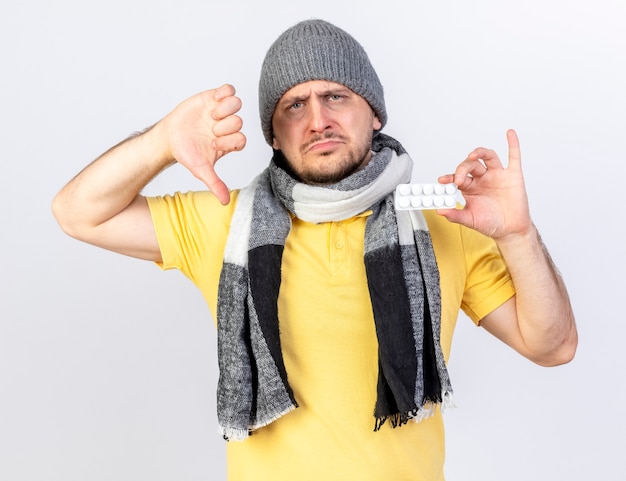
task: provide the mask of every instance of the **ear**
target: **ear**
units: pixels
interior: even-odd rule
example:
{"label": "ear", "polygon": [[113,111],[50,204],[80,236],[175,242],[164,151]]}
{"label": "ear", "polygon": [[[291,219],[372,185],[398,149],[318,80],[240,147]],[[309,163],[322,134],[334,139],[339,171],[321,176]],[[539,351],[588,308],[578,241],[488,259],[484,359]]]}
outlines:
{"label": "ear", "polygon": [[273,137],[272,144],[272,148],[275,150],[281,150],[278,142],[275,137]]}
{"label": "ear", "polygon": [[374,115],[373,122],[373,130],[376,131],[380,130],[382,127],[382,123],[379,119],[377,115]]}

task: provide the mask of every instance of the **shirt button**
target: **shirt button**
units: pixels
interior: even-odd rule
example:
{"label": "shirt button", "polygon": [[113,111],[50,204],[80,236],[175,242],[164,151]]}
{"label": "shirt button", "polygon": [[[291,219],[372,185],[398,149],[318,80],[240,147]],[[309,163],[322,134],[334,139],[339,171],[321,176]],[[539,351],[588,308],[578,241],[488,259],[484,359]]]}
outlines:
{"label": "shirt button", "polygon": [[344,245],[343,242],[339,241],[337,243],[336,241],[335,247],[338,249],[343,249]]}

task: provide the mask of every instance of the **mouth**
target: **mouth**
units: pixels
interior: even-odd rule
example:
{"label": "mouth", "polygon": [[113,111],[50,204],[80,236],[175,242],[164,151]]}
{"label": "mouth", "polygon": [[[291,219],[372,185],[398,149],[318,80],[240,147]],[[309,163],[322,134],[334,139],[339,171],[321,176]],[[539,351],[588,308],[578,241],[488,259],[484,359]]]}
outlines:
{"label": "mouth", "polygon": [[330,134],[323,137],[317,137],[312,139],[303,146],[303,151],[306,152],[323,153],[328,152],[335,149],[335,148],[346,141],[343,138],[334,134]]}
{"label": "mouth", "polygon": [[338,142],[334,141],[325,141],[311,145],[308,149],[309,152],[326,152],[330,150],[333,150],[338,144]]}

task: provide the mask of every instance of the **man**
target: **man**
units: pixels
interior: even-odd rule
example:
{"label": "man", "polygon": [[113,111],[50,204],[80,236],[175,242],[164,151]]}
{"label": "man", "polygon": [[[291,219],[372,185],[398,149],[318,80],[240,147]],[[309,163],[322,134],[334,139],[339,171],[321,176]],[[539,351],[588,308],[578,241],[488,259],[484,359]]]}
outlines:
{"label": "man", "polygon": [[[531,221],[522,174],[519,144],[515,132],[508,131],[509,161],[506,170],[494,151],[478,147],[451,173],[438,181],[456,184],[467,200],[464,208],[435,211],[395,211],[391,197],[397,184],[410,182],[412,161],[399,142],[381,132],[387,119],[382,86],[363,48],[348,33],[324,21],[312,20],[297,24],[282,34],[269,49],[262,68],[259,95],[262,130],[274,153],[268,168],[243,190],[230,192],[214,171],[214,164],[229,152],[243,149],[246,142],[237,113],[242,103],[230,84],[204,92],[184,101],[150,129],[115,146],[83,170],[54,199],[53,210],[62,228],[70,235],[103,248],[159,263],[164,269],[180,268],[202,291],[218,324],[218,421],[227,443],[229,479],[443,480],[444,442],[441,408],[450,402],[452,388],[445,364],[459,307],[482,327],[536,363],[548,366],[569,362],[576,350],[577,334],[567,292]],[[139,193],[152,178],[175,161],[182,164],[207,185],[210,191],[146,198]]]}

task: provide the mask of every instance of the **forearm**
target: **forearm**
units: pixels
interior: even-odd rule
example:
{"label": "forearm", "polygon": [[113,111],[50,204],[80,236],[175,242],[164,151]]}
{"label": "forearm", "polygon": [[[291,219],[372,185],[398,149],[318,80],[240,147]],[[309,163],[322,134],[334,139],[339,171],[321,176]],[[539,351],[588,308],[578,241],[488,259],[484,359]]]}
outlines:
{"label": "forearm", "polygon": [[574,317],[566,287],[539,235],[537,228],[533,225],[526,233],[513,235],[503,239],[495,240],[507,265],[516,289],[515,305],[520,336],[523,342],[523,349],[528,357],[541,364],[552,365],[567,362],[573,357],[577,343],[577,336]]}
{"label": "forearm", "polygon": [[53,212],[64,231],[75,237],[82,237],[81,233],[97,227],[127,208],[147,184],[162,170],[174,162],[161,131],[161,123],[157,124],[141,134],[129,138],[104,153],[76,176],[58,193],[53,202]]}

